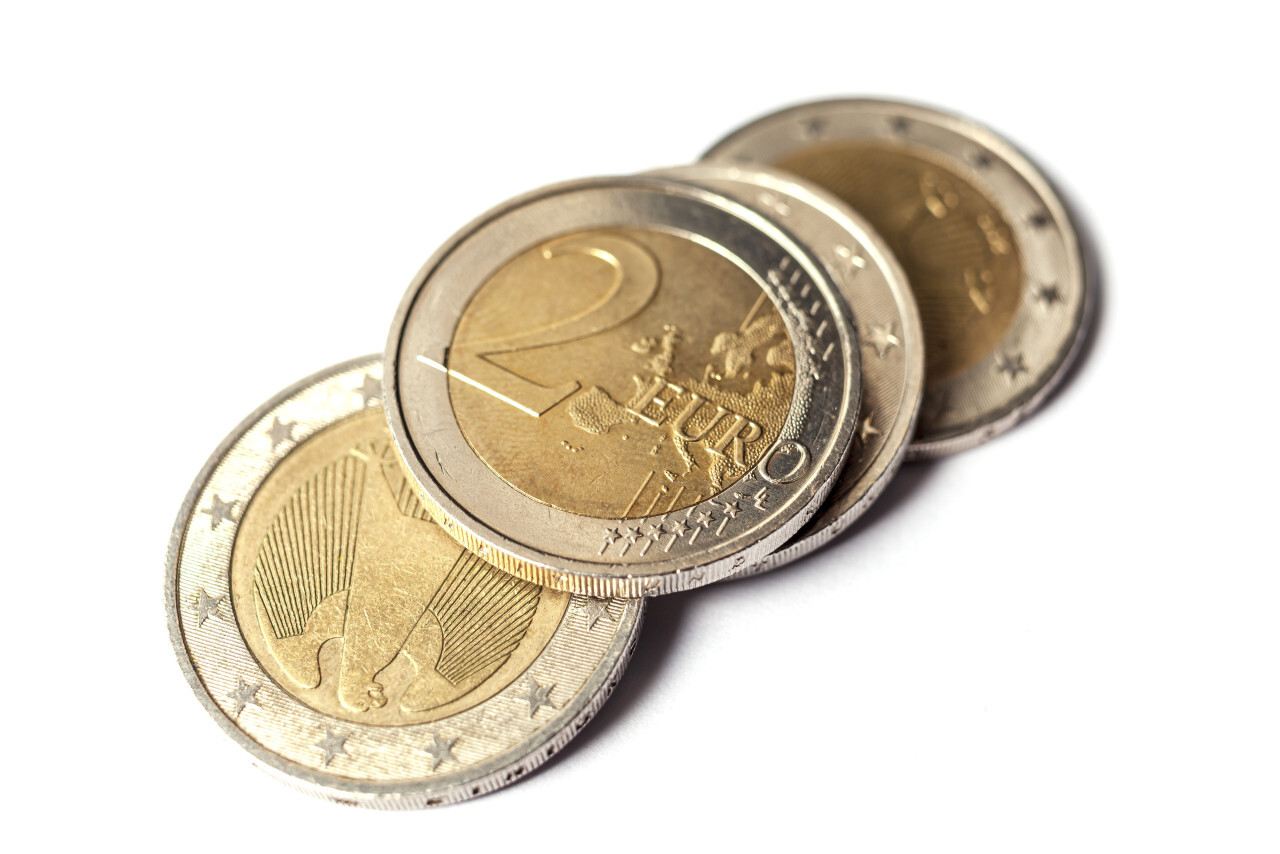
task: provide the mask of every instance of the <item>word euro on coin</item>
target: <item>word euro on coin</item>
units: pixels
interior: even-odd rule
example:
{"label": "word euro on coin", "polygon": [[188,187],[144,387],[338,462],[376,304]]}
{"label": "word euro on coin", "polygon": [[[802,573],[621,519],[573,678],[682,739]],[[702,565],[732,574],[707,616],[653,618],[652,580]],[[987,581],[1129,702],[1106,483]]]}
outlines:
{"label": "word euro on coin", "polygon": [[392,328],[386,354],[387,415],[398,447],[427,504],[451,533],[489,562],[538,584],[594,595],[634,596],[670,592],[710,583],[761,559],[793,534],[824,499],[851,445],[860,395],[858,347],[846,305],[822,263],[769,220],[726,197],[690,185],[649,177],[590,179],[540,190],[496,208],[451,238],[421,270],[406,294]]}
{"label": "word euro on coin", "polygon": [[747,565],[734,577],[742,577],[781,567],[830,541],[869,508],[897,472],[906,452],[920,406],[924,368],[924,344],[919,315],[906,277],[884,240],[859,216],[834,197],[813,185],[772,170],[707,163],[660,171],[659,175],[709,188],[751,206],[778,222],[814,252],[840,287],[856,320],[862,352],[862,403],[850,456],[833,490],[817,514],[781,548],[756,563]]}
{"label": "word euro on coin", "polygon": [[381,359],[369,358],[336,367],[293,386],[250,417],[222,445],[199,476],[184,505],[171,540],[166,588],[171,634],[180,664],[200,701],[219,724],[259,765],[296,788],[345,803],[382,808],[411,808],[454,802],[494,790],[519,778],[560,749],[598,711],[625,667],[638,633],[643,603],[572,596],[511,577],[464,549],[433,523],[401,473],[381,409]]}
{"label": "word euro on coin", "polygon": [[1040,406],[1067,371],[1082,345],[1093,302],[1091,281],[1068,213],[1045,177],[1010,144],[982,126],[950,114],[913,105],[875,100],[839,100],[801,105],[765,117],[729,134],[705,155],[705,159],[768,164],[800,176],[834,193],[865,217],[886,240],[905,269],[919,307],[925,335],[926,380],[922,412],[910,453],[911,458],[933,457],[969,448],[1010,429]]}

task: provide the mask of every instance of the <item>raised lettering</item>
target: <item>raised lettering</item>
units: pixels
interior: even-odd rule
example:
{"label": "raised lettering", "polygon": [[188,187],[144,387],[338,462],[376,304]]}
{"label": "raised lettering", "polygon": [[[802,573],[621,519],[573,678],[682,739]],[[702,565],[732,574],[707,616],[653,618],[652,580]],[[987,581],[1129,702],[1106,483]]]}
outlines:
{"label": "raised lettering", "polygon": [[[786,440],[775,445],[767,452],[759,467],[762,476],[766,481],[780,485],[794,482],[804,475],[809,466],[810,456],[808,449],[800,443],[794,440]],[[790,468],[781,473],[777,473],[773,470],[775,461],[781,455],[797,458]]]}
{"label": "raised lettering", "polygon": [[683,410],[673,423],[672,427],[674,435],[689,442],[697,442],[707,435],[729,411],[721,406],[717,406],[712,420],[695,435],[686,431],[685,427],[706,400],[699,395],[695,393]]}

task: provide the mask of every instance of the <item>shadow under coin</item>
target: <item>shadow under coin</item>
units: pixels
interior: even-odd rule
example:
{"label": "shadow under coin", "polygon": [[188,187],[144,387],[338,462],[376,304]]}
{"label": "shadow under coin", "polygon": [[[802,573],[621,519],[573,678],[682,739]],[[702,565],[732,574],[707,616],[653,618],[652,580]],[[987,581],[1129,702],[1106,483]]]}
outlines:
{"label": "shadow under coin", "polygon": [[743,578],[734,583],[744,584],[779,575],[803,571],[800,565],[805,564],[819,565],[811,558],[845,542],[886,515],[897,512],[921,492],[924,483],[937,471],[937,466],[945,464],[945,457],[936,459],[918,461],[903,464],[878,498],[867,510],[845,530],[818,548],[774,570]]}
{"label": "shadow under coin", "polygon": [[618,679],[616,688],[594,717],[583,723],[581,732],[548,761],[533,771],[529,776],[539,774],[545,769],[552,769],[578,751],[586,748],[618,721],[624,718],[646,693],[656,690],[655,685],[666,663],[678,643],[684,612],[690,601],[686,593],[649,598],[633,656],[628,666]]}

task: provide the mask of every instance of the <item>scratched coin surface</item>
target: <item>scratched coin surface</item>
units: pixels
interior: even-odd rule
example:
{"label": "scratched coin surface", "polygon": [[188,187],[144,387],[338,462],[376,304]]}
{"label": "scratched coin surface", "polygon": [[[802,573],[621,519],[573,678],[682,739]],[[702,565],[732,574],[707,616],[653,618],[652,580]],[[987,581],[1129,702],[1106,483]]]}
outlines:
{"label": "scratched coin surface", "polygon": [[908,275],[923,323],[926,360],[924,401],[910,457],[931,457],[972,447],[1010,428],[1037,409],[1067,371],[1082,345],[1094,298],[1075,230],[1065,207],[1042,174],[1010,144],[979,124],[944,112],[908,104],[873,100],[840,100],[801,105],[764,117],[730,134],[707,153],[705,159],[768,164],[800,176],[834,193],[866,218],[886,240]]}
{"label": "scratched coin surface", "polygon": [[551,590],[512,576],[467,551],[432,521],[398,463],[381,404],[381,358],[371,357],[335,367],[292,387],[252,415],[218,449],[194,484],[178,518],[170,545],[166,594],[172,640],[185,675],[208,712],[259,765],[296,788],[345,803],[389,809],[442,805],[486,793],[514,781],[549,758],[580,730],[608,697],[626,664],[638,634],[643,600],[598,599]]}
{"label": "scratched coin surface", "polygon": [[735,577],[743,577],[778,568],[820,547],[845,529],[874,502],[897,471],[905,455],[920,407],[924,370],[924,343],[919,317],[907,278],[885,242],[863,219],[830,194],[808,183],[770,169],[707,163],[659,171],[655,174],[704,186],[738,200],[772,218],[812,250],[829,271],[849,303],[859,333],[862,355],[862,403],[850,456],[832,491],[818,513],[779,550],[743,568]]}
{"label": "scratched coin surface", "polygon": [[826,496],[851,445],[860,394],[858,349],[847,306],[822,263],[765,216],[707,189],[653,177],[583,180],[534,192],[493,210],[451,238],[413,281],[393,325],[386,355],[388,420],[410,476],[442,525],[485,559],[523,578],[555,588],[601,596],[658,594],[710,583],[762,558],[794,533]]}

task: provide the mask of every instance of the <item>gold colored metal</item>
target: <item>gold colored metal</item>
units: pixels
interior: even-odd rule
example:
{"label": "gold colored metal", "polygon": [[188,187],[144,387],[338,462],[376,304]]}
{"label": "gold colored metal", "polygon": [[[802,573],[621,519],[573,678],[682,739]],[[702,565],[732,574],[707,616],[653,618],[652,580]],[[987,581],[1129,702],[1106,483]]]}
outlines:
{"label": "gold colored metal", "polygon": [[598,596],[658,595],[709,584],[768,554],[807,520],[831,488],[851,445],[861,398],[858,336],[830,272],[784,229],[751,208],[705,188],[652,176],[590,178],[536,190],[489,211],[448,240],[414,277],[392,324],[386,351],[386,407],[394,441],[420,499],[447,532],[498,568],[547,587]]}
{"label": "gold colored metal", "polygon": [[648,230],[618,228],[573,234],[536,246],[513,259],[482,285],[464,311],[449,352],[450,394],[457,421],[469,445],[497,475],[536,500],[584,516],[625,519],[684,510],[736,483],[777,439],[790,408],[794,386],[794,356],[782,318],[759,285],[732,261],[685,237]]}
{"label": "gold colored metal", "polygon": [[896,145],[843,140],[797,151],[777,161],[776,166],[824,187],[865,217],[886,240],[907,274],[920,312],[925,338],[926,376],[932,381],[941,381],[959,375],[992,353],[1004,337],[1018,309],[1023,271],[1018,250],[1003,214],[983,193],[954,171]]}
{"label": "gold colored metal", "polygon": [[215,452],[184,501],[169,547],[166,598],[171,638],[186,679],[214,721],[263,768],[296,789],[342,802],[384,809],[414,808],[450,803],[481,795],[520,779],[555,754],[589,722],[614,689],[638,638],[643,601],[572,596],[514,578],[464,548],[432,522],[399,468],[380,401],[382,362],[368,356],[322,372],[286,390],[249,417]]}
{"label": "gold colored metal", "polygon": [[793,176],[765,167],[705,163],[665,169],[655,174],[711,189],[752,207],[776,221],[807,246],[828,269],[854,313],[865,357],[862,361],[862,407],[851,453],[828,499],[788,543],[761,560],[744,567],[735,577],[740,578],[776,569],[815,550],[835,537],[870,507],[896,473],[906,453],[919,410],[924,376],[924,350],[921,323],[907,278],[886,243],[867,222],[830,193]]}
{"label": "gold colored metal", "polygon": [[401,473],[381,410],[373,410],[337,424],[315,437],[273,470],[244,514],[232,562],[232,594],[242,633],[259,662],[276,683],[312,709],[355,723],[394,725],[434,721],[474,707],[512,683],[540,654],[564,615],[569,596],[508,576],[463,549],[430,518]]}
{"label": "gold colored metal", "polygon": [[[910,459],[930,458],[971,448],[1012,428],[1043,405],[1080,353],[1092,318],[1096,287],[1067,208],[1043,174],[1006,140],[968,119],[918,105],[871,99],[843,99],[802,104],[767,115],[731,132],[704,155],[704,159],[738,164],[768,164],[798,175],[834,193],[867,218],[886,239],[908,274],[921,313],[926,347],[925,389],[916,431],[907,452]],[[877,356],[894,342],[887,334],[871,333]]]}

